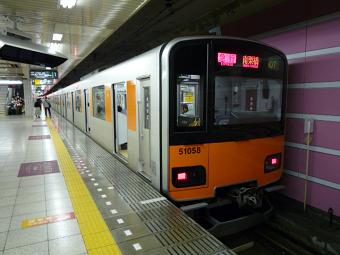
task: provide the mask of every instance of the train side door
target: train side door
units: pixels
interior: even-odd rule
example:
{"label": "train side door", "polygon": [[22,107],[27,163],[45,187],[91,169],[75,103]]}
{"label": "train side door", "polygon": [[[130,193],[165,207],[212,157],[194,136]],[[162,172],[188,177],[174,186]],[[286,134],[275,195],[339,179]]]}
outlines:
{"label": "train side door", "polygon": [[73,124],[74,122],[74,92],[71,92],[71,105],[72,119]]}
{"label": "train side door", "polygon": [[151,144],[150,140],[151,118],[151,108],[150,87],[150,77],[144,78],[139,80],[140,84],[140,98],[138,110],[139,126],[139,155],[140,171],[148,176],[152,176],[151,167]]}
{"label": "train side door", "polygon": [[88,133],[90,133],[90,127],[89,123],[90,117],[90,107],[89,94],[88,89],[85,89],[84,92],[84,98],[85,106],[84,104],[85,112],[85,131]]}
{"label": "train side door", "polygon": [[114,136],[115,145],[114,146],[115,150],[114,153],[127,159],[128,157],[128,138],[127,117],[127,113],[126,90],[126,83],[113,84],[114,98],[114,125],[115,129]]}

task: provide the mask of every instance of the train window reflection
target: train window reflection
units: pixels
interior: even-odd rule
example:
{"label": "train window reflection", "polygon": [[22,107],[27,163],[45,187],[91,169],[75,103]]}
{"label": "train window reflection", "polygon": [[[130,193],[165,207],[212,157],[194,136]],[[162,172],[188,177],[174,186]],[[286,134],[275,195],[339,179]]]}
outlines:
{"label": "train window reflection", "polygon": [[81,112],[81,90],[77,90],[75,96],[75,108],[77,112]]}
{"label": "train window reflection", "polygon": [[102,86],[98,86],[93,88],[92,91],[93,112],[94,117],[99,118],[105,120],[105,89],[103,84]]}
{"label": "train window reflection", "polygon": [[215,76],[215,108],[214,125],[218,126],[222,126],[238,124],[275,122],[281,120],[281,110],[282,89],[283,85],[281,80],[269,79],[239,77],[223,76]]}
{"label": "train window reflection", "polygon": [[202,87],[203,87],[200,75],[178,75],[177,78],[177,127],[197,127],[202,126],[202,117],[203,113],[201,101],[202,101]]}

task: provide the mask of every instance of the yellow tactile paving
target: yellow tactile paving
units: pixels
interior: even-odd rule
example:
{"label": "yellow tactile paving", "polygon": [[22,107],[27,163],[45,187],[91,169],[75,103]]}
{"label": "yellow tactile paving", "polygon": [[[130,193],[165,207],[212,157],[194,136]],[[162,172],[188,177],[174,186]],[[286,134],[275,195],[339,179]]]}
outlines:
{"label": "yellow tactile paving", "polygon": [[108,254],[121,255],[121,251],[112,236],[106,224],[94,202],[91,195],[76,168],[68,151],[58,133],[49,119],[47,121],[56,150],[60,168],[64,177],[73,206],[74,210],[87,251],[89,255],[104,255]]}
{"label": "yellow tactile paving", "polygon": [[93,250],[88,251],[88,255],[110,255],[115,254],[117,247],[116,247],[112,245],[103,247]]}
{"label": "yellow tactile paving", "polygon": [[102,231],[104,232],[100,232],[83,235],[84,241],[87,245],[87,247],[86,245],[87,250],[92,250],[103,247],[112,245],[111,241],[112,237],[111,233],[110,232]]}

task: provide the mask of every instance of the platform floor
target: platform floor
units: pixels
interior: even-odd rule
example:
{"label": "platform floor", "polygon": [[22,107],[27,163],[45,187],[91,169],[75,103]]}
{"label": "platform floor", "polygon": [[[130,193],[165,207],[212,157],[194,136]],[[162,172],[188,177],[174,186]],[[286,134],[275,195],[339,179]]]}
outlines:
{"label": "platform floor", "polygon": [[[78,224],[73,214],[73,208],[62,173],[58,169],[57,157],[52,139],[46,139],[50,132],[45,122],[32,122],[32,119],[12,117],[0,120],[0,254],[71,254],[87,254],[86,250]],[[48,220],[47,216],[56,216]]]}
{"label": "platform floor", "polygon": [[233,253],[151,187],[140,177],[68,122],[54,113],[53,121],[36,121],[23,117],[13,117],[0,120],[0,254],[108,254],[189,254],[219,254],[227,255]]}

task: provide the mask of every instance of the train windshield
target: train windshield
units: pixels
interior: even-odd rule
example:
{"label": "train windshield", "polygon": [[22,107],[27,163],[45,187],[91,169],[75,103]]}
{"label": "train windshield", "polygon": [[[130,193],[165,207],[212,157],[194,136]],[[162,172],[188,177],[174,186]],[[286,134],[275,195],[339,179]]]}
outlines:
{"label": "train windshield", "polygon": [[284,63],[280,57],[260,47],[250,48],[240,48],[235,45],[221,45],[215,45],[214,56],[214,70],[213,74],[214,84],[214,114],[213,125],[216,127],[225,127],[253,123],[271,123],[281,121],[282,109],[283,79],[284,79],[283,70]]}
{"label": "train windshield", "polygon": [[215,114],[214,119],[214,125],[224,126],[229,125],[252,123],[271,122],[280,121],[282,108],[281,104],[282,92],[282,80],[238,77],[231,76],[215,75],[215,103],[214,110]]}

